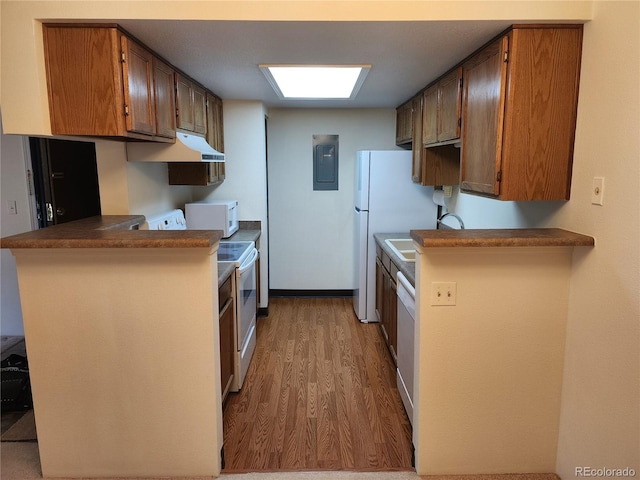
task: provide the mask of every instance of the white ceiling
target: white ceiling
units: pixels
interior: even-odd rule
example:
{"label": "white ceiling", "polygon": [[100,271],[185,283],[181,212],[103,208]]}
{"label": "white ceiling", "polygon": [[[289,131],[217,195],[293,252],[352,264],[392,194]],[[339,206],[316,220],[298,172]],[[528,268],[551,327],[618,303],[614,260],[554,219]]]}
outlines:
{"label": "white ceiling", "polygon": [[[388,22],[317,22],[117,20],[122,27],[172,64],[224,99],[246,100],[261,100],[269,107],[304,108],[373,108],[396,107],[510,25],[509,21]],[[296,64],[303,63],[326,64],[371,64],[372,68],[356,98],[352,100],[327,100],[321,101],[285,100],[279,99],[257,66],[263,63]]]}

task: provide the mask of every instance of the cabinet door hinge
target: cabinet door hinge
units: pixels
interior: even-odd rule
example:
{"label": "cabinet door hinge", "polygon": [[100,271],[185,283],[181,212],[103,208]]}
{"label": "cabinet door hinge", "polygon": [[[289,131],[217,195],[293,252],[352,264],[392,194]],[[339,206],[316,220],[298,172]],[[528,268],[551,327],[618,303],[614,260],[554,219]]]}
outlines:
{"label": "cabinet door hinge", "polygon": [[460,116],[458,119],[458,127],[461,127],[462,123],[461,118]]}
{"label": "cabinet door hinge", "polygon": [[125,52],[123,49],[121,52],[121,63],[126,63],[126,59]]}
{"label": "cabinet door hinge", "polygon": [[125,104],[123,105],[124,109],[124,115],[127,116],[129,115],[129,108],[127,104]]}
{"label": "cabinet door hinge", "polygon": [[504,52],[503,61],[506,63],[508,63],[509,59],[509,54],[508,50]]}
{"label": "cabinet door hinge", "polygon": [[497,182],[501,182],[502,174],[502,172],[500,171],[497,172],[497,176],[496,178]]}

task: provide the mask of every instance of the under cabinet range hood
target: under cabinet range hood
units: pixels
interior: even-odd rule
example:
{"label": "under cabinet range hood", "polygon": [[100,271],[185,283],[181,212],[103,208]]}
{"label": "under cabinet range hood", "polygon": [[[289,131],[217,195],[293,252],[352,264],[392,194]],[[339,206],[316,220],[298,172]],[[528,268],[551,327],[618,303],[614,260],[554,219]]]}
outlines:
{"label": "under cabinet range hood", "polygon": [[219,152],[212,147],[206,142],[205,138],[198,135],[181,131],[176,131],[176,141],[174,144],[143,142],[127,142],[127,153],[128,161],[135,162],[225,162],[225,157],[224,153]]}

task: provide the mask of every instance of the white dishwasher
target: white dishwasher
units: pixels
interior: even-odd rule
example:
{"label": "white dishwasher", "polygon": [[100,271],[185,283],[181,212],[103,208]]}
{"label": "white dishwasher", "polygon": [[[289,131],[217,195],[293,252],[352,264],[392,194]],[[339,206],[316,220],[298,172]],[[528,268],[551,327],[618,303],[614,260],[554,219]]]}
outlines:
{"label": "white dishwasher", "polygon": [[413,426],[413,400],[414,378],[415,313],[415,289],[401,272],[397,272],[397,295],[398,299],[397,306],[397,387],[401,397],[410,422]]}

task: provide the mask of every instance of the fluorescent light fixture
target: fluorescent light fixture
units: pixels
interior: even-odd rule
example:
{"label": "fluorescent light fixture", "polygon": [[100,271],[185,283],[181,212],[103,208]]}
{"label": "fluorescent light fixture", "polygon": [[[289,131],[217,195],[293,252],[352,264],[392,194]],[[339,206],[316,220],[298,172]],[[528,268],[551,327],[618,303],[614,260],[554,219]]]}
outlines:
{"label": "fluorescent light fixture", "polygon": [[259,67],[280,98],[287,99],[354,99],[372,65],[273,65],[261,64]]}

